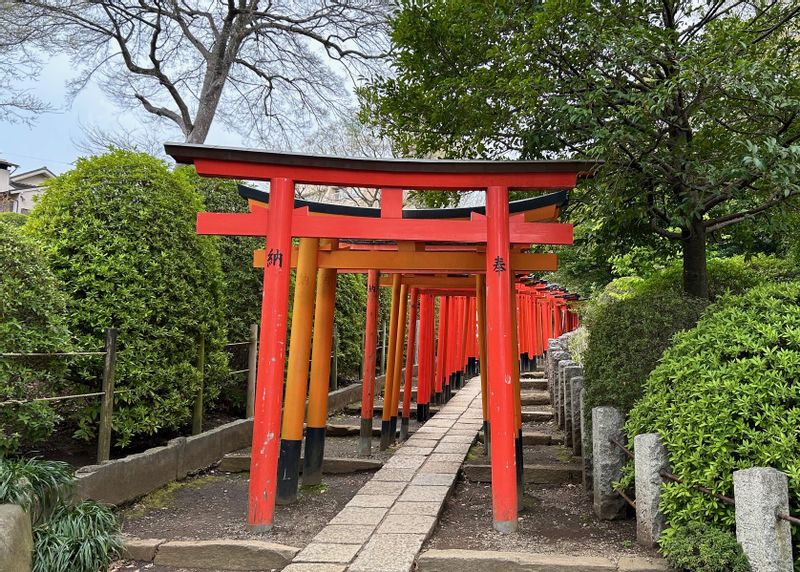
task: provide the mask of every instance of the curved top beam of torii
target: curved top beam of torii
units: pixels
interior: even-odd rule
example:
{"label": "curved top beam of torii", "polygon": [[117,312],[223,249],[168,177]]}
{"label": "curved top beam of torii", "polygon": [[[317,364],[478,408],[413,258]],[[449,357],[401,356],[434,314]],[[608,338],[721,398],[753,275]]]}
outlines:
{"label": "curved top beam of torii", "polygon": [[200,175],[207,176],[257,180],[268,180],[274,178],[286,178],[301,184],[310,184],[433,190],[466,190],[485,189],[491,186],[503,186],[515,189],[571,189],[576,185],[578,178],[591,177],[602,162],[596,161],[515,161],[387,159],[351,158],[323,156],[193,144],[167,143],[164,150],[179,163],[193,164]]}

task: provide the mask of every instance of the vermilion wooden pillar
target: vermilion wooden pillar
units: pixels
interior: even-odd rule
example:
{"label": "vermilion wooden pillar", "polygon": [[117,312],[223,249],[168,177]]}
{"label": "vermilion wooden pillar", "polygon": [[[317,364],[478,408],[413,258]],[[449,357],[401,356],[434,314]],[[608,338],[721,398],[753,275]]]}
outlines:
{"label": "vermilion wooden pillar", "polygon": [[417,413],[417,420],[422,423],[427,420],[433,377],[433,298],[429,295],[421,295],[419,303],[419,318],[420,323],[418,344],[419,348],[418,354]]}
{"label": "vermilion wooden pillar", "polygon": [[396,332],[397,328],[400,303],[401,275],[395,273],[392,277],[392,289],[390,321],[390,325],[388,335],[389,345],[386,366],[384,386],[384,396],[383,400],[381,432],[380,450],[384,450],[388,448],[391,440],[391,397],[393,393],[395,353],[397,351],[396,342]]}
{"label": "vermilion wooden pillar", "polygon": [[394,358],[394,378],[391,396],[390,412],[391,416],[390,423],[390,443],[395,443],[397,438],[397,428],[399,396],[402,379],[403,353],[406,330],[406,325],[408,294],[409,290],[407,284],[402,284],[400,292],[400,304],[398,310],[398,314],[396,348]]}
{"label": "vermilion wooden pillar", "polygon": [[379,306],[379,272],[375,270],[368,270],[368,284],[365,332],[365,343],[362,373],[362,399],[359,456],[369,456],[371,452],[372,430],[374,411],[375,381],[376,361],[377,329]]}
{"label": "vermilion wooden pillar", "polygon": [[[418,292],[417,288],[410,288],[410,300],[408,324],[407,346],[405,366],[403,400],[400,433],[400,442],[405,441],[408,436],[411,397],[412,393],[412,386],[416,338],[417,307],[418,301]],[[417,392],[419,398],[419,382]]]}
{"label": "vermilion wooden pillar", "polygon": [[491,461],[494,528],[503,534],[517,531],[517,487],[515,439],[517,433],[515,415],[513,347],[511,305],[511,284],[508,191],[507,187],[491,186],[486,192],[487,238],[486,262],[488,353],[490,357],[488,373],[491,444]]}
{"label": "vermilion wooden pillar", "polygon": [[463,312],[461,339],[459,358],[460,359],[459,368],[459,386],[462,388],[466,378],[467,368],[467,361],[469,334],[471,321],[470,318],[469,310],[471,306],[471,298],[464,297],[462,302]]}
{"label": "vermilion wooden pillar", "polygon": [[446,342],[447,310],[448,308],[447,297],[441,296],[439,299],[439,309],[437,339],[437,344],[435,390],[435,403],[440,404],[444,402],[444,393],[445,389],[444,382],[446,375],[445,369],[446,367]]}
{"label": "vermilion wooden pillar", "polygon": [[265,265],[262,301],[260,347],[258,358],[256,395],[249,488],[248,520],[250,527],[256,530],[268,530],[272,528],[276,498],[276,483],[286,347],[286,339],[291,260],[291,229],[294,200],[294,181],[284,178],[274,178],[271,182],[271,199],[268,217],[270,231],[266,241],[267,261]]}
{"label": "vermilion wooden pillar", "polygon": [[477,331],[479,366],[482,402],[482,410],[485,452],[489,456],[490,446],[490,427],[488,415],[488,401],[489,395],[487,383],[488,375],[488,362],[486,346],[486,298],[485,277],[482,273],[476,276],[476,299],[477,321]]}

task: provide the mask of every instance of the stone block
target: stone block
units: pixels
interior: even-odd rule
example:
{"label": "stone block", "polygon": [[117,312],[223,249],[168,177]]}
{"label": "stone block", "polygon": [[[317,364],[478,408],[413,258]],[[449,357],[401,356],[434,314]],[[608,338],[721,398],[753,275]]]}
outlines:
{"label": "stone block", "polygon": [[325,544],[329,543],[340,544],[356,544],[361,545],[367,541],[375,529],[375,525],[329,525],[324,528],[313,538],[312,542]]}
{"label": "stone block", "polygon": [[0,570],[12,572],[29,572],[32,567],[32,554],[33,546],[31,522],[29,516],[20,506],[11,504],[0,504]]}
{"label": "stone block", "polygon": [[452,486],[455,481],[456,473],[419,473],[411,480],[411,485],[424,486]]}
{"label": "stone block", "polygon": [[127,537],[123,537],[123,548],[120,556],[124,559],[149,562],[152,562],[160,545],[167,541],[163,539],[154,539]]}
{"label": "stone block", "polygon": [[420,550],[425,539],[425,534],[375,534],[370,540],[349,568],[349,572],[373,572],[377,571],[386,572],[410,572],[413,568],[415,559]]}
{"label": "stone block", "polygon": [[622,468],[627,458],[624,452],[611,442],[612,438],[623,444],[623,431],[624,417],[618,409],[606,406],[592,408],[593,456],[593,503],[595,512],[598,517],[605,520],[619,518],[624,514],[625,502],[612,487],[612,483],[621,479]]}
{"label": "stone block", "polygon": [[621,557],[618,562],[618,572],[674,572],[663,559],[657,558],[629,557]]}
{"label": "stone block", "polygon": [[659,435],[655,433],[637,435],[634,439],[635,463],[635,488],[637,531],[637,541],[645,547],[655,547],[666,526],[665,516],[660,512],[661,487],[663,479],[661,473],[669,468],[668,455]]}
{"label": "stone block", "polygon": [[428,458],[424,456],[417,456],[405,455],[403,456],[394,456],[385,463],[384,467],[392,469],[418,469]]}
{"label": "stone block", "polygon": [[446,486],[421,486],[409,485],[398,500],[401,502],[443,502],[449,492],[450,487]]}
{"label": "stone block", "polygon": [[428,461],[418,470],[419,474],[450,474],[454,475],[458,473],[461,468],[461,463],[447,462],[438,462]]}
{"label": "stone block", "polygon": [[169,541],[160,546],[155,556],[154,563],[158,566],[172,566],[182,568],[202,568],[216,570],[241,570],[282,569],[287,566],[298,552],[298,548],[273,543],[251,540],[195,540],[193,541]]}
{"label": "stone block", "polygon": [[573,455],[577,456],[581,456],[582,452],[582,443],[580,403],[580,394],[583,388],[583,377],[580,375],[576,376],[572,376],[570,380],[570,408],[571,438]]}
{"label": "stone block", "polygon": [[360,525],[377,525],[383,518],[388,511],[388,508],[372,508],[350,507],[345,507],[327,524]]}
{"label": "stone block", "polygon": [[791,528],[789,522],[776,518],[776,514],[789,514],[788,480],[785,474],[775,469],[757,467],[733,472],[734,487],[736,528],[736,536],[749,560],[753,572],[789,572],[793,571]]}
{"label": "stone block", "polygon": [[[391,494],[363,494],[359,492],[348,502],[346,506],[351,507],[376,508],[386,508],[391,507],[399,495],[399,493]],[[389,481],[380,481],[384,483]]]}
{"label": "stone block", "polygon": [[592,437],[591,432],[588,428],[586,407],[585,403],[586,397],[586,391],[585,388],[580,391],[580,418],[582,441],[582,481],[585,492],[591,492],[593,487],[592,482]]}
{"label": "stone block", "polygon": [[438,516],[442,509],[443,503],[436,501],[427,501],[425,502],[397,502],[389,511],[389,515],[409,515],[434,516],[434,517]]}
{"label": "stone block", "polygon": [[465,457],[466,452],[458,453],[444,453],[438,451],[429,456],[429,462],[452,463],[462,463]]}
{"label": "stone block", "polygon": [[394,481],[407,482],[411,481],[417,469],[412,468],[388,468],[384,467],[373,475],[371,481]]}
{"label": "stone block", "polygon": [[617,566],[610,559],[599,557],[586,557],[540,554],[525,552],[504,552],[469,550],[428,550],[417,558],[417,572],[585,572],[617,572]]}
{"label": "stone block", "polygon": [[393,515],[389,514],[379,526],[377,530],[377,534],[423,534],[427,538],[433,530],[438,518],[434,516],[413,515],[411,514],[403,515],[397,514]]}
{"label": "stone block", "polygon": [[412,446],[410,443],[399,448],[395,453],[395,455],[409,455],[426,456],[433,452],[434,447],[422,447]]}
{"label": "stone block", "polygon": [[447,454],[456,454],[465,455],[471,449],[471,443],[457,442],[448,441],[441,442],[434,450],[434,454],[438,454],[442,453]]}
{"label": "stone block", "polygon": [[312,541],[294,558],[294,562],[342,563],[347,564],[355,557],[361,547],[361,544],[321,543]]}
{"label": "stone block", "polygon": [[346,572],[347,568],[347,564],[316,563],[292,563],[283,569],[283,572]]}
{"label": "stone block", "polygon": [[391,495],[396,497],[403,491],[407,483],[395,481],[375,481],[371,480],[363,485],[357,494],[368,495]]}
{"label": "stone block", "polygon": [[219,461],[227,453],[251,446],[252,441],[253,419],[241,419],[204,432],[199,435],[183,438],[184,445],[177,472],[177,478],[184,478],[188,474],[208,467]]}

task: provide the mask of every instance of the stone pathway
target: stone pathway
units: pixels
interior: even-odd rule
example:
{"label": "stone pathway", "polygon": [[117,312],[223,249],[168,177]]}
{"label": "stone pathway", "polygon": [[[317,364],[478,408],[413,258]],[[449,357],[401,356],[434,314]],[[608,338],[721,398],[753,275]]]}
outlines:
{"label": "stone pathway", "polygon": [[401,446],[394,455],[306,547],[293,560],[284,572],[410,572],[424,542],[432,533],[443,505],[454,484],[459,470],[482,425],[480,383],[474,377],[440,411]]}

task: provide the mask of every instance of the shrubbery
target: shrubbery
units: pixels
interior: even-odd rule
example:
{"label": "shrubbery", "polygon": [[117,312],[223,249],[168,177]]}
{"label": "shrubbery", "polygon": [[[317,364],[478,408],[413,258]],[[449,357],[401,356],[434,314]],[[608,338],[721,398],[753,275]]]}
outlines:
{"label": "shrubbery", "polygon": [[[677,332],[693,327],[705,310],[710,301],[688,296],[682,293],[680,265],[675,265],[644,280],[625,278],[612,282],[588,311],[586,320],[591,332],[585,360],[585,384],[587,395],[587,411],[596,406],[613,405],[627,412],[641,395],[644,382]],[[784,281],[798,277],[798,267],[784,260],[770,257],[755,257],[747,261],[743,257],[709,260],[709,291],[713,299],[727,292],[742,293],[759,284]]]}
{"label": "shrubbery", "polygon": [[362,371],[363,339],[366,310],[367,291],[366,276],[359,274],[340,274],[337,278],[337,285],[335,311],[335,326],[339,341],[338,362],[339,376],[352,379],[360,378]]}
{"label": "shrubbery", "polygon": [[[70,350],[70,336],[65,320],[66,299],[41,250],[28,238],[21,234],[15,218],[1,217],[0,222],[0,326],[0,353],[61,352]],[[35,397],[53,395],[60,384],[65,370],[63,360],[38,358],[34,359],[0,358],[0,401],[23,400]],[[20,441],[34,442],[47,438],[52,431],[58,415],[44,402],[17,404],[0,406],[0,457],[16,449]]]}
{"label": "shrubbery", "polygon": [[667,555],[668,564],[678,570],[689,570],[693,572],[750,572],[751,568],[746,557],[732,532],[724,530],[698,522],[693,522],[665,537],[662,542],[662,549]]}
{"label": "shrubbery", "polygon": [[[667,531],[666,550],[673,546],[671,538],[691,522],[702,521],[730,530],[734,523],[734,509],[697,490],[698,485],[732,497],[734,471],[755,466],[771,466],[786,473],[789,479],[790,505],[800,508],[800,440],[797,432],[800,425],[800,283],[757,286],[744,295],[732,295],[721,299],[693,329],[679,334],[645,384],[645,395],[631,411],[626,427],[629,443],[640,433],[660,433],[669,453],[672,472],[684,481],[663,485],[661,508],[672,528]],[[632,479],[630,466],[621,486],[629,485]]]}
{"label": "shrubbery", "polygon": [[18,504],[30,515],[34,540],[33,572],[99,572],[107,569],[111,561],[117,557],[122,547],[118,522],[112,510],[93,501],[73,503],[71,499],[76,485],[76,478],[66,463],[55,461],[25,460],[15,461],[0,459],[0,503]]}
{"label": "shrubbery", "polygon": [[[145,154],[114,150],[106,155],[79,160],[76,168],[50,181],[46,190],[24,228],[42,243],[56,276],[62,281],[67,297],[67,321],[80,349],[95,350],[103,347],[103,330],[112,325],[119,329],[119,355],[117,365],[117,388],[128,391],[117,394],[113,422],[117,444],[126,445],[136,434],[151,434],[161,429],[177,429],[190,419],[191,405],[201,379],[196,367],[198,338],[202,331],[206,337],[206,398],[213,401],[226,368],[223,304],[223,281],[215,238],[196,236],[195,227],[196,214],[202,207],[202,200],[185,174],[171,172],[165,163]],[[87,384],[80,389],[96,390],[99,385],[100,365],[72,370],[71,379]],[[79,436],[92,437],[99,407],[97,403],[81,410]]]}

